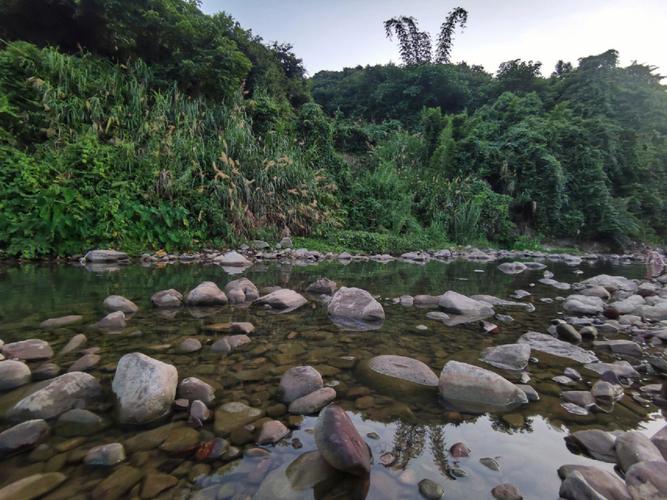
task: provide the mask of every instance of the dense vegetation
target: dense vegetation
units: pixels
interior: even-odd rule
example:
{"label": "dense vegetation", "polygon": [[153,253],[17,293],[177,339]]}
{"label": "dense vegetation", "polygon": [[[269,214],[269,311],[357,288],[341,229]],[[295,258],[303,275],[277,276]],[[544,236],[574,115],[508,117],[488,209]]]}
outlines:
{"label": "dense vegetation", "polygon": [[[468,18],[455,9],[443,25],[435,55],[397,65],[390,64],[321,72],[309,80],[289,44],[268,44],[223,14],[204,16],[194,2],[181,0],[49,0],[7,0],[0,9],[0,119],[0,248],[15,256],[70,255],[101,244],[137,251],[148,248],[184,249],[238,242],[252,237],[275,238],[283,227],[333,246],[370,251],[398,251],[457,243],[531,244],[543,238],[597,239],[619,244],[639,239],[663,242],[667,234],[667,95],[652,67],[636,64],[620,68],[615,50],[580,60],[577,67],[561,62],[551,76],[542,78],[540,62],[513,60],[502,64],[495,76],[476,66],[449,63],[453,28]],[[425,41],[415,25],[414,40]]]}

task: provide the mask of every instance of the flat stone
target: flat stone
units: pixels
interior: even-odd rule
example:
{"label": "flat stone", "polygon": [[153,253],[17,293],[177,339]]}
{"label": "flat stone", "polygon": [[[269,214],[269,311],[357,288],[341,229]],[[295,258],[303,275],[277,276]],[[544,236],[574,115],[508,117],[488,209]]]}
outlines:
{"label": "flat stone", "polygon": [[79,323],[83,320],[83,316],[79,315],[68,315],[54,318],[50,318],[41,322],[40,324],[40,328],[45,329],[51,329],[60,328],[68,326]]}
{"label": "flat stone", "polygon": [[641,357],[642,353],[641,347],[635,342],[628,340],[610,340],[606,341],[593,341],[593,347],[608,350],[615,354],[626,355],[636,357]]}
{"label": "flat stone", "polygon": [[85,261],[93,263],[107,263],[116,262],[129,259],[128,255],[124,252],[122,252],[110,249],[95,249],[97,250],[92,250],[86,253],[84,256]]}
{"label": "flat stone", "polygon": [[112,466],[122,462],[126,459],[125,451],[123,445],[119,443],[110,443],[93,447],[87,452],[84,458],[85,465],[104,466]]}
{"label": "flat stone", "polygon": [[101,358],[99,355],[91,353],[84,355],[78,359],[68,368],[68,372],[82,372],[89,371],[98,364]]}
{"label": "flat stone", "polygon": [[151,296],[151,302],[155,307],[162,308],[169,308],[180,307],[183,301],[183,297],[181,293],[174,289],[168,289],[157,292]]}
{"label": "flat stone", "polygon": [[187,455],[196,450],[200,444],[199,432],[197,430],[187,427],[176,427],[169,431],[164,441],[160,444],[159,449],[170,455]]}
{"label": "flat stone", "polygon": [[307,415],[317,413],[322,408],[328,404],[336,398],[336,391],[330,387],[324,387],[299,398],[291,402],[288,409],[289,413],[300,415]]}
{"label": "flat stone", "polygon": [[42,419],[29,420],[13,426],[0,433],[0,458],[6,457],[15,453],[30,450],[49,437],[50,433],[49,425]]}
{"label": "flat stone", "polygon": [[598,374],[601,375],[609,371],[620,377],[631,378],[640,378],[640,374],[626,361],[617,361],[613,363],[604,363],[602,362],[585,364],[585,368]]}
{"label": "flat stone", "polygon": [[361,437],[349,417],[343,409],[336,405],[330,405],[321,411],[315,426],[315,441],[318,449],[328,464],[337,469],[358,476],[366,476],[370,473],[371,461],[371,450]]}
{"label": "flat stone", "polygon": [[663,461],[654,461],[652,462],[644,462],[638,463],[630,467],[626,474],[626,484],[629,492],[633,499],[650,500],[659,500],[667,498],[667,463]]}
{"label": "flat stone", "polygon": [[228,434],[236,428],[251,423],[260,418],[265,414],[262,410],[248,406],[244,403],[238,402],[231,402],[222,405],[215,411],[215,418],[214,427],[216,434],[223,435]]}
{"label": "flat stone", "polygon": [[379,390],[391,394],[408,394],[434,390],[438,385],[438,377],[427,365],[420,361],[409,357],[393,355],[379,355],[359,365],[358,370],[362,379]]}
{"label": "flat stone", "polygon": [[275,311],[285,313],[293,311],[305,305],[308,301],[302,296],[293,290],[282,288],[273,292],[263,296],[255,300],[254,304],[259,305],[267,305]]}
{"label": "flat stone", "polygon": [[593,353],[578,346],[557,339],[549,335],[536,332],[529,332],[518,338],[518,343],[525,343],[531,346],[532,349],[555,356],[570,359],[582,363],[592,363],[598,360],[597,356]]}
{"label": "flat stone", "polygon": [[92,491],[91,496],[92,500],[114,500],[122,497],[134,487],[143,478],[143,473],[140,469],[126,465],[122,465],[100,482]]}
{"label": "flat stone", "polygon": [[495,312],[489,304],[472,299],[466,296],[453,291],[448,291],[440,297],[438,304],[444,312],[464,316],[470,316],[479,317],[479,319],[485,319],[482,317],[487,317],[492,316]]}
{"label": "flat stone", "polygon": [[178,352],[186,354],[196,352],[202,349],[202,343],[197,339],[192,337],[188,337],[180,342],[177,347]]}
{"label": "flat stone", "polygon": [[67,344],[63,347],[59,353],[62,356],[76,351],[82,348],[87,342],[87,337],[83,334],[76,334],[69,340]]}
{"label": "flat stone", "polygon": [[485,349],[482,354],[481,360],[497,368],[509,370],[522,370],[527,366],[530,357],[531,349],[530,345],[526,344],[506,344]]}
{"label": "flat stone", "polygon": [[333,295],[337,288],[336,282],[327,278],[319,278],[314,282],[307,287],[305,292],[316,294]]}
{"label": "flat stone", "polygon": [[56,472],[50,473],[40,473],[29,476],[14,482],[0,489],[0,500],[29,500],[41,497],[54,489],[64,482],[67,478],[66,475]]}
{"label": "flat stone", "polygon": [[53,357],[53,351],[48,342],[38,339],[30,339],[26,340],[4,344],[2,347],[2,354],[9,359],[14,358],[29,361],[43,359],[47,359]]}
{"label": "flat stone", "polygon": [[42,363],[32,369],[32,381],[38,381],[45,380],[54,378],[60,374],[60,367],[54,363]]}
{"label": "flat stone", "polygon": [[259,436],[257,440],[257,445],[275,444],[289,434],[289,430],[282,422],[275,420],[269,420],[262,425]]}
{"label": "flat stone", "polygon": [[89,405],[99,403],[102,396],[102,389],[96,378],[84,372],[72,372],[60,376],[52,380],[45,386],[22,399],[7,411],[7,419],[14,421],[21,421],[36,418],[51,419],[73,408],[84,408]]}
{"label": "flat stone", "polygon": [[56,434],[66,437],[89,436],[99,433],[102,430],[109,426],[109,422],[100,416],[88,410],[78,408],[74,408],[61,414],[58,418],[55,424],[55,430]]}
{"label": "flat stone", "polygon": [[144,479],[143,485],[141,491],[141,499],[151,499],[156,497],[161,493],[173,487],[178,483],[178,479],[172,475],[161,473],[148,473]]}
{"label": "flat stone", "polygon": [[523,500],[523,497],[517,487],[509,483],[504,483],[494,487],[491,491],[491,495],[497,500]]}

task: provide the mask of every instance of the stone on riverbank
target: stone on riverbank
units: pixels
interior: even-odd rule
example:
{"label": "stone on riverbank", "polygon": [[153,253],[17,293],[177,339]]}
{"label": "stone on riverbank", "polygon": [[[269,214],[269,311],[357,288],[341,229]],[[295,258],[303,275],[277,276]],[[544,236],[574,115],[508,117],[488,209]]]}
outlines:
{"label": "stone on riverbank", "polygon": [[566,358],[582,363],[592,363],[598,361],[597,356],[592,352],[575,345],[557,339],[549,335],[536,332],[529,332],[518,338],[518,343],[530,345],[533,350],[543,352],[554,356]]}
{"label": "stone on riverbank", "polygon": [[336,291],[329,303],[327,310],[330,318],[336,323],[343,327],[347,328],[364,330],[380,324],[384,321],[385,313],[381,304],[369,293],[363,289],[350,287],[342,287]]}
{"label": "stone on riverbank", "polygon": [[93,263],[111,263],[129,259],[128,255],[124,252],[108,249],[95,249],[97,250],[92,250],[86,253],[84,257],[85,261]]}
{"label": "stone on riverbank", "polygon": [[358,432],[347,413],[338,405],[329,405],[321,411],[315,425],[315,440],[319,451],[328,464],[337,469],[358,476],[365,476],[370,473],[371,461],[371,451]]}
{"label": "stone on riverbank", "polygon": [[267,305],[274,310],[281,313],[285,313],[293,311],[304,305],[308,302],[303,296],[293,290],[282,288],[261,297],[254,301],[254,304],[259,305]]}
{"label": "stone on riverbank", "polygon": [[99,403],[102,396],[102,389],[96,378],[84,372],[71,372],[60,376],[52,380],[45,386],[22,399],[7,411],[7,418],[12,421],[20,421],[30,419],[49,419],[54,418],[67,411],[74,408],[85,408]]}
{"label": "stone on riverbank", "polygon": [[306,292],[316,294],[333,295],[337,288],[336,282],[331,280],[327,278],[320,278],[313,282],[306,288]]}
{"label": "stone on riverbank", "polygon": [[224,290],[230,304],[239,304],[251,302],[259,298],[260,294],[256,286],[248,278],[240,278],[227,283]]}
{"label": "stone on riverbank", "polygon": [[487,303],[475,300],[453,291],[448,291],[439,297],[438,305],[447,313],[465,316],[472,316],[481,319],[491,316],[495,313],[492,307]]}
{"label": "stone on riverbank", "polygon": [[157,360],[140,353],[131,353],[125,355],[119,360],[112,384],[112,390],[116,397],[116,411],[119,422],[123,424],[145,424],[158,420],[169,413],[175,397],[178,380],[178,372],[174,366]]}
{"label": "stone on riverbank", "polygon": [[122,296],[118,295],[109,295],[103,302],[103,306],[107,311],[111,312],[122,311],[123,313],[130,314],[134,313],[138,311],[138,307],[135,303],[128,299]]}
{"label": "stone on riverbank", "polygon": [[528,364],[530,358],[531,348],[529,344],[506,344],[484,349],[481,360],[497,368],[509,370],[523,370]]}
{"label": "stone on riverbank", "polygon": [[224,254],[214,258],[214,262],[227,267],[247,267],[252,265],[252,262],[245,257],[239,253],[235,251],[231,251]]}
{"label": "stone on riverbank", "polygon": [[296,415],[308,415],[316,413],[336,398],[336,391],[330,387],[323,387],[299,398],[291,402],[288,408],[289,412]]}
{"label": "stone on riverbank", "polygon": [[27,364],[20,361],[10,360],[0,361],[0,391],[7,391],[24,385],[30,382],[31,378],[31,371]]}
{"label": "stone on riverbank", "polygon": [[40,339],[28,339],[20,341],[4,344],[2,347],[2,353],[6,358],[10,359],[14,358],[27,361],[46,359],[53,357],[53,351],[48,342]]}
{"label": "stone on riverbank", "polygon": [[120,330],[126,327],[126,318],[125,314],[121,311],[117,311],[108,314],[103,318],[93,325],[96,328],[104,330]]}
{"label": "stone on riverbank", "polygon": [[64,474],[55,472],[43,473],[34,474],[11,483],[0,490],[0,500],[32,500],[43,496],[57,487],[64,482],[67,478]]}
{"label": "stone on riverbank", "polygon": [[490,410],[509,410],[515,407],[528,402],[527,396],[523,391],[507,380],[494,372],[468,364],[455,361],[450,361],[445,364],[440,375],[439,383],[440,395],[444,400],[460,410],[476,412]]}
{"label": "stone on riverbank", "polygon": [[438,385],[438,377],[426,364],[416,359],[395,355],[380,355],[360,363],[357,368],[357,372],[362,380],[379,391],[394,397],[418,396],[435,392]]}
{"label": "stone on riverbank", "polygon": [[204,281],[188,292],[185,297],[184,301],[186,305],[196,307],[219,306],[227,305],[228,300],[225,294],[214,282],[208,281]]}
{"label": "stone on riverbank", "polygon": [[168,289],[166,290],[162,290],[155,293],[151,296],[151,302],[155,307],[162,308],[169,308],[180,307],[183,301],[183,297],[181,293],[174,289]]}
{"label": "stone on riverbank", "polygon": [[18,424],[0,433],[0,458],[4,458],[12,454],[28,450],[33,448],[48,437],[50,433],[50,428],[46,421],[42,419],[33,419]]}
{"label": "stone on riverbank", "polygon": [[190,401],[201,400],[204,404],[208,405],[212,404],[215,399],[215,391],[212,386],[196,377],[188,377],[183,379],[178,386],[177,391],[178,397],[186,399]]}

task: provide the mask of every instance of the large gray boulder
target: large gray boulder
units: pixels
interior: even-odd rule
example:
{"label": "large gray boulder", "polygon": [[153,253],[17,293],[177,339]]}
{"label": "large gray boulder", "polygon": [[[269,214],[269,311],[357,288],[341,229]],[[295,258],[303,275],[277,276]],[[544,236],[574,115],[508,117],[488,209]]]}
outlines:
{"label": "large gray boulder", "polygon": [[567,442],[583,451],[595,459],[611,463],[616,463],[616,455],[614,447],[616,436],[608,432],[598,429],[587,429],[574,432],[565,438]]}
{"label": "large gray boulder", "polygon": [[621,433],[616,439],[615,448],[617,458],[619,464],[624,471],[628,471],[632,465],[641,462],[663,461],[663,457],[660,451],[650,439],[640,432],[634,431]]}
{"label": "large gray boulder", "polygon": [[201,283],[193,289],[188,292],[185,297],[185,301],[186,305],[198,307],[215,306],[222,306],[227,304],[228,300],[224,292],[213,282],[209,281],[206,281]]}
{"label": "large gray boulder", "polygon": [[102,389],[96,378],[89,374],[82,372],[70,372],[51,380],[48,384],[25,397],[8,410],[7,418],[12,421],[20,421],[30,419],[49,419],[54,418],[67,411],[74,408],[85,408],[99,403],[102,397]]}
{"label": "large gray boulder", "polygon": [[323,387],[323,380],[321,375],[316,369],[311,366],[297,366],[291,368],[284,373],[281,379],[279,387],[279,393],[282,401],[288,404],[295,400],[313,392]]}
{"label": "large gray boulder", "polygon": [[506,344],[488,348],[484,350],[482,355],[481,360],[497,368],[509,370],[523,370],[528,364],[531,351],[530,344]]}
{"label": "large gray boulder", "polygon": [[118,363],[112,385],[112,390],[116,397],[116,411],[119,422],[123,424],[145,424],[159,419],[169,413],[175,397],[178,381],[178,372],[174,366],[157,360],[140,353],[131,353],[123,356]]}
{"label": "large gray boulder", "polygon": [[667,462],[663,461],[651,461],[638,463],[630,467],[626,474],[626,485],[629,492],[633,499],[650,500],[664,500],[667,496]]}
{"label": "large gray boulder", "polygon": [[366,476],[370,473],[371,461],[371,451],[358,432],[348,415],[339,405],[329,405],[321,411],[315,425],[315,439],[318,450],[329,465],[344,472],[359,476]]}
{"label": "large gray boulder", "polygon": [[475,300],[466,296],[453,291],[448,291],[440,297],[438,304],[445,312],[458,315],[479,317],[479,318],[492,316],[494,313],[493,307],[487,303]]}
{"label": "large gray boulder", "polygon": [[258,305],[268,305],[272,309],[279,312],[284,313],[290,312],[299,308],[308,302],[304,297],[295,291],[288,289],[281,288],[257,299],[254,303]]}
{"label": "large gray boulder", "polygon": [[637,283],[627,278],[620,276],[612,276],[604,274],[589,278],[581,282],[584,286],[599,286],[603,287],[612,293],[618,290],[633,292],[637,290],[638,287]]}
{"label": "large gray boulder", "polygon": [[23,362],[11,360],[0,361],[0,391],[10,390],[26,384],[31,381],[31,372],[29,367]]}
{"label": "large gray boulder", "polygon": [[448,403],[460,410],[478,412],[508,410],[528,402],[526,394],[518,387],[501,376],[488,370],[472,365],[455,361],[450,361],[445,364],[440,375],[439,383],[440,395]]}
{"label": "large gray boulder", "polygon": [[316,294],[333,295],[337,288],[336,282],[325,277],[323,277],[318,279],[307,287],[306,292]]}
{"label": "large gray boulder", "polygon": [[235,251],[231,251],[215,258],[214,261],[217,263],[227,267],[249,267],[253,263],[245,257],[239,253]]}
{"label": "large gray boulder", "polygon": [[347,326],[354,328],[356,324],[361,327],[365,324],[379,324],[383,322],[385,315],[382,305],[376,300],[366,291],[362,289],[351,287],[340,287],[333,296],[328,306],[328,314],[333,321],[339,323],[343,326]]}
{"label": "large gray boulder", "polygon": [[546,353],[555,356],[570,359],[582,363],[592,363],[598,361],[597,356],[592,352],[575,345],[557,339],[549,335],[536,332],[529,332],[518,338],[518,343],[523,344],[528,344],[534,350]]}
{"label": "large gray boulder", "polygon": [[241,278],[227,283],[224,290],[230,303],[235,304],[251,302],[259,298],[259,292],[256,286],[248,278]]}
{"label": "large gray boulder", "polygon": [[572,496],[566,491],[582,491],[576,487],[587,486],[582,484],[569,484],[565,491],[561,490],[561,494],[566,493],[564,497],[568,500],[593,499],[620,500],[631,500],[624,483],[614,474],[593,466],[579,465],[563,465],[558,470],[558,474],[561,479],[566,480],[577,472],[583,478],[588,486],[593,489],[593,492],[587,491],[584,487],[584,492],[589,493],[598,494],[598,496]]}
{"label": "large gray boulder", "polygon": [[562,307],[567,313],[575,315],[595,315],[601,313],[604,307],[604,303],[601,298],[593,296],[589,296],[576,294],[568,296]]}

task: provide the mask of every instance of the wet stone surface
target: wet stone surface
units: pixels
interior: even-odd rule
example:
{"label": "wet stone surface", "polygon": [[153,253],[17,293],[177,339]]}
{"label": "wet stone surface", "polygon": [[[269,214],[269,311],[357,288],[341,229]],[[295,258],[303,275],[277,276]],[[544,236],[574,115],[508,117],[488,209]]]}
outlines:
{"label": "wet stone surface", "polygon": [[[663,378],[656,367],[666,366],[658,324],[612,322],[600,315],[564,313],[560,296],[597,294],[606,303],[623,301],[638,290],[635,281],[596,277],[603,275],[642,279],[643,265],[582,259],[575,265],[551,258],[508,257],[505,262],[537,262],[514,274],[497,269],[503,260],[404,259],[378,263],[355,258],[317,262],[256,262],[251,266],[222,267],[234,254],[209,264],[179,263],[179,259],[124,265],[3,265],[0,274],[0,335],[6,359],[19,358],[31,371],[18,373],[15,384],[0,391],[0,433],[25,420],[43,419],[8,436],[0,457],[0,498],[31,490],[56,498],[320,498],[326,493],[341,498],[395,499],[432,498],[557,498],[561,485],[559,467],[584,467],[565,486],[574,488],[607,484],[624,492],[625,482],[614,470],[616,456],[610,445],[621,432],[637,432],[649,439],[666,424],[655,401]],[[505,411],[473,412],[446,404],[438,376],[451,360],[493,371],[510,384],[523,384],[527,402]],[[321,406],[332,403],[346,413],[359,436],[356,450],[373,463],[351,468],[354,474],[334,468],[325,458],[337,444],[319,450],[315,431]],[[308,291],[309,286],[324,277],[341,287],[365,289],[383,308],[384,321],[365,331],[334,323],[327,309],[325,290]],[[110,386],[122,356],[137,352],[176,368],[177,380],[168,369],[155,384],[124,382],[124,410],[120,414]],[[443,313],[451,317],[455,306],[438,307],[439,297],[450,290],[467,297],[486,295],[531,305],[525,307],[494,305],[495,316],[484,318],[498,328],[481,328],[480,319],[442,322]],[[633,449],[656,463],[656,449],[666,448],[658,435],[655,448],[631,434],[621,452],[635,491],[661,487],[662,462],[636,467]],[[73,366],[99,381],[72,400],[56,401],[31,397]],[[112,328],[91,328],[109,313],[108,296],[126,297],[137,308]],[[280,381],[289,369],[307,365],[322,377],[309,379],[286,397]],[[284,287],[306,298],[281,309],[251,302],[276,290]],[[204,282],[215,282],[217,299],[204,306],[186,294]],[[529,332],[545,334],[554,318],[568,319],[560,337],[523,336]],[[159,405],[134,419],[144,409],[131,402],[152,394]],[[370,359],[390,355],[390,367],[369,374]],[[584,294],[576,284],[595,276]],[[552,380],[567,375],[567,387]],[[31,405],[11,411],[22,399]],[[543,280],[545,270],[553,274],[553,282]],[[245,337],[231,346],[231,335]],[[61,394],[53,388],[44,394]]]}

